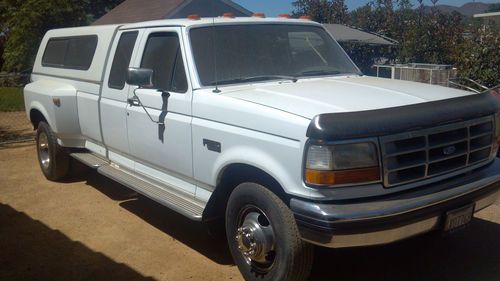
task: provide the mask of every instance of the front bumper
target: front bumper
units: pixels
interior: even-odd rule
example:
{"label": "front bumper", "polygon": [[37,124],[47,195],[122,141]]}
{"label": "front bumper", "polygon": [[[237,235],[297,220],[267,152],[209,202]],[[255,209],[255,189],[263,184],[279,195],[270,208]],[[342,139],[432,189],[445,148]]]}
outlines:
{"label": "front bumper", "polygon": [[500,160],[496,160],[492,163],[469,173],[429,185],[420,187],[413,190],[392,195],[358,201],[351,200],[325,203],[312,202],[294,198],[290,202],[290,207],[294,214],[303,239],[317,245],[334,248],[350,247],[386,244],[427,232],[443,228],[446,212],[469,204],[474,203],[476,212],[494,203],[500,197]]}

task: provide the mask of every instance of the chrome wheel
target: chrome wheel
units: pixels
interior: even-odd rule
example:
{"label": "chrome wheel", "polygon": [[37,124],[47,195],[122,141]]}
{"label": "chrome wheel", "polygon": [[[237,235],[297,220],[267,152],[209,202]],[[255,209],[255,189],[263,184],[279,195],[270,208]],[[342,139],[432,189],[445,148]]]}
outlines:
{"label": "chrome wheel", "polygon": [[47,133],[41,132],[38,137],[38,151],[40,162],[42,166],[44,169],[48,169],[50,165],[50,154],[48,138],[46,134]]}
{"label": "chrome wheel", "polygon": [[235,238],[238,244],[238,249],[243,256],[246,262],[258,273],[266,273],[271,269],[274,263],[275,255],[275,237],[273,229],[267,216],[262,210],[254,206],[247,206],[240,211],[238,218],[238,227]]}

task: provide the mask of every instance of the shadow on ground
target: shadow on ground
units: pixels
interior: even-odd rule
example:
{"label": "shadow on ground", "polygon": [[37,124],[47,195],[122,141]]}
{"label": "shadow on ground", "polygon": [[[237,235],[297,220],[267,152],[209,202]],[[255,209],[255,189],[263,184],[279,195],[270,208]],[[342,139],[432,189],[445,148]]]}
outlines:
{"label": "shadow on ground", "polygon": [[118,263],[100,253],[91,250],[81,243],[70,239],[59,231],[50,228],[42,223],[31,218],[23,213],[19,212],[7,205],[0,204],[0,254],[0,280],[154,280],[143,276],[126,265]]}
{"label": "shadow on ground", "polygon": [[[218,264],[229,265],[233,263],[224,235],[211,235],[207,225],[199,222],[193,221],[171,210],[150,199],[138,194],[131,190],[115,182],[92,171],[87,176],[87,184],[95,188],[110,198],[116,201],[121,201],[118,205],[136,215],[151,225],[175,239],[195,250]],[[224,232],[219,230],[219,234]]]}
{"label": "shadow on ground", "polygon": [[34,138],[34,133],[23,129],[17,130],[13,129],[9,129],[1,127],[0,128],[0,143],[7,142],[17,141],[26,140],[33,140]]}
{"label": "shadow on ground", "polygon": [[[414,238],[391,245],[348,249],[334,249],[316,248],[315,261],[311,276],[309,281],[366,280],[392,280],[396,281],[405,280],[454,280],[500,280],[500,224],[476,218],[467,229],[452,235],[443,237],[438,233],[434,233]],[[94,172],[90,172],[85,178],[88,185],[98,190],[113,200],[118,201],[120,206],[141,218],[153,226],[219,264],[233,264],[224,236],[210,236],[202,223],[192,221],[147,198],[141,196],[125,187]]]}

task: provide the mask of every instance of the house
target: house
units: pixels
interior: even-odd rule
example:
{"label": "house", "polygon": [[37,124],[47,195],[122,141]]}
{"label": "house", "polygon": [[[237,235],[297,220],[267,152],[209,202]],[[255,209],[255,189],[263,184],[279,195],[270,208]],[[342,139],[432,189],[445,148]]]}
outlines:
{"label": "house", "polygon": [[251,16],[252,12],[235,3],[230,0],[126,0],[102,17],[93,23],[93,25],[101,25],[110,24],[129,23],[154,20],[167,19],[184,18],[191,14],[197,14],[203,17],[212,17],[219,16],[227,12],[233,13],[237,17]]}
{"label": "house", "polygon": [[475,13],[474,18],[480,18],[482,19],[484,24],[490,26],[500,28],[500,12],[492,12],[490,13],[476,14]]}

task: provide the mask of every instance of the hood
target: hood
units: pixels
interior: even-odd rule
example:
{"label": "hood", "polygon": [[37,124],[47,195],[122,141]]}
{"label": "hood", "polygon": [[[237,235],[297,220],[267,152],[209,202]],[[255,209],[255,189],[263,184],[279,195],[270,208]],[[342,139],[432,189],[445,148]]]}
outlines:
{"label": "hood", "polygon": [[319,114],[362,111],[395,107],[465,96],[473,94],[468,92],[445,87],[413,82],[371,77],[357,77],[335,77],[303,79],[295,83],[291,81],[255,84],[251,85],[226,87],[222,90],[222,95],[274,108],[301,116],[310,119]]}

